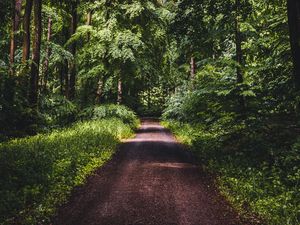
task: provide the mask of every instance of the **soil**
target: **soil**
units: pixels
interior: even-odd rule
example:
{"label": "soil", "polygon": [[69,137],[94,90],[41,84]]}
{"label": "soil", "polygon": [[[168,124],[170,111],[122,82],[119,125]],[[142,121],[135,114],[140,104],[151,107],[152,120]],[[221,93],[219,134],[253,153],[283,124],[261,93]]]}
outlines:
{"label": "soil", "polygon": [[247,224],[239,219],[239,215],[219,193],[211,177],[201,169],[194,156],[180,145],[169,131],[161,126],[157,120],[144,119],[136,137],[121,144],[120,148],[111,161],[96,171],[93,175],[89,177],[85,185],[76,189],[67,203],[59,209],[57,215],[54,219],[53,224],[58,225],[228,225]]}

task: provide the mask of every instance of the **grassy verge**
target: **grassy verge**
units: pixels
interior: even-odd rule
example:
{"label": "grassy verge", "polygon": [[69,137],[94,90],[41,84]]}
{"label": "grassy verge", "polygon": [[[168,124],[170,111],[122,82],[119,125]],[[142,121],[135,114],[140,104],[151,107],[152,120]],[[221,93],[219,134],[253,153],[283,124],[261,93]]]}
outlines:
{"label": "grassy verge", "polygon": [[115,151],[117,146],[121,139],[129,137],[133,135],[132,125],[126,124],[119,119],[112,118],[90,121],[80,122],[69,128],[55,131],[49,134],[41,134],[36,136],[14,140],[0,144],[0,224],[36,224],[47,223],[49,217],[55,213],[56,208],[65,201],[74,187],[83,184],[88,175],[111,158]]}
{"label": "grassy verge", "polygon": [[[228,199],[246,218],[254,214],[262,218],[265,223],[261,222],[258,224],[291,225],[295,225],[300,224],[300,175],[299,158],[300,141],[297,141],[289,150],[285,149],[277,150],[281,147],[275,143],[273,145],[264,139],[260,139],[256,136],[244,135],[244,137],[239,136],[235,139],[233,134],[226,134],[226,130],[222,129],[212,129],[208,130],[203,126],[196,124],[181,123],[174,121],[166,121],[162,124],[170,129],[177,137],[181,141],[192,149],[202,163],[209,170],[219,175],[217,181],[221,191]],[[243,128],[237,128],[238,132],[242,132]],[[229,142],[226,135],[232,137]]]}

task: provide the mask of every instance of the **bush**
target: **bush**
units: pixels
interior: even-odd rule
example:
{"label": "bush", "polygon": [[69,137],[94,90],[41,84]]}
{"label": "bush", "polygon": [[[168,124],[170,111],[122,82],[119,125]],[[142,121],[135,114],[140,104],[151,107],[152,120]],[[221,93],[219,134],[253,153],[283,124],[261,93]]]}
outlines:
{"label": "bush", "polygon": [[91,119],[96,120],[106,118],[117,118],[121,120],[126,124],[129,124],[131,128],[136,128],[139,123],[139,121],[135,113],[127,107],[122,105],[118,105],[108,104],[110,105],[105,105],[93,107],[90,107],[85,109],[79,114],[79,118],[82,120],[87,120]]}
{"label": "bush", "polygon": [[61,127],[72,123],[75,122],[78,111],[79,111],[77,106],[63,96],[57,95],[52,95],[50,96],[44,96],[40,101],[40,108],[41,112],[45,118],[49,127]]}
{"label": "bush", "polygon": [[0,77],[1,75],[0,84],[0,142],[7,140],[12,137],[23,137],[23,136],[36,134],[39,126],[43,125],[45,122],[43,116],[39,113],[29,107],[28,103],[26,98],[27,92],[20,88],[16,87],[16,83],[23,81],[18,77],[11,77],[6,74],[2,74],[0,70]]}
{"label": "bush", "polygon": [[27,224],[48,223],[47,219],[55,212],[56,207],[66,200],[73,187],[82,184],[87,176],[111,157],[115,151],[120,139],[130,137],[133,133],[129,125],[125,125],[120,119],[106,119],[88,122],[80,122],[69,128],[55,131],[49,134],[41,134],[36,136],[14,140],[0,144],[0,224]]}

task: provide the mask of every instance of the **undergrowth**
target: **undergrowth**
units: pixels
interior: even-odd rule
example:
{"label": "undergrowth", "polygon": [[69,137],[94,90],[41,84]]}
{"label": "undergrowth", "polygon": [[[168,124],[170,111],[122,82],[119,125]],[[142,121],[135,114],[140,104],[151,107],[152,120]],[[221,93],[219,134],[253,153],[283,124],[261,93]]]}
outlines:
{"label": "undergrowth", "polygon": [[[163,124],[175,133],[178,139],[187,145],[197,156],[206,169],[218,175],[217,182],[221,191],[236,208],[238,208],[245,218],[250,220],[250,215],[256,215],[266,222],[259,222],[259,224],[290,225],[296,225],[300,223],[300,139],[289,146],[287,143],[282,144],[282,139],[288,140],[288,137],[281,137],[285,134],[283,130],[279,133],[274,132],[269,136],[263,133],[262,128],[256,130],[252,127],[248,127],[243,123],[236,123],[232,127],[232,121],[227,121],[224,118],[215,122],[209,126],[196,123],[182,123],[172,120],[165,121]],[[286,132],[286,136],[291,135]],[[225,124],[231,124],[230,127]]]}
{"label": "undergrowth", "polygon": [[125,124],[122,120],[115,118],[79,122],[68,128],[58,130],[54,131],[49,134],[41,134],[31,137],[13,140],[6,142],[0,144],[0,224],[47,224],[50,216],[54,214],[57,207],[65,201],[74,187],[83,184],[87,176],[91,174],[94,170],[111,158],[115,151],[120,139],[130,137],[133,133],[133,124]]}
{"label": "undergrowth", "polygon": [[127,107],[123,105],[105,104],[107,105],[95,106],[87,108],[86,108],[80,113],[78,117],[82,120],[94,120],[106,118],[117,118],[121,120],[125,123],[130,125],[133,128],[137,127],[139,123],[138,119],[135,113]]}

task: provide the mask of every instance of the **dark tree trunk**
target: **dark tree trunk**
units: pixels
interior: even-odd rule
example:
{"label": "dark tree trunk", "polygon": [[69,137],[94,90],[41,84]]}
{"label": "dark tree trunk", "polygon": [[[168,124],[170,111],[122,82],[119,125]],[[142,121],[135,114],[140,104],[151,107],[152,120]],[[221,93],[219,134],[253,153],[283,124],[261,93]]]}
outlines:
{"label": "dark tree trunk", "polygon": [[22,0],[13,0],[11,1],[12,15],[11,19],[12,21],[11,33],[10,42],[10,61],[9,59],[10,65],[10,75],[14,75],[14,65],[15,59],[16,41],[16,32],[18,31],[19,27],[21,14],[22,4]]}
{"label": "dark tree trunk", "polygon": [[38,87],[39,73],[40,53],[41,44],[42,28],[42,12],[41,14],[42,6],[42,0],[34,0],[34,30],[33,51],[32,57],[31,74],[30,81],[29,102],[31,106],[31,107],[35,108],[37,107],[38,99]]}
{"label": "dark tree trunk", "polygon": [[22,0],[14,0],[16,1],[15,10],[16,14],[15,15],[15,22],[16,32],[19,28],[21,19],[22,3]]}
{"label": "dark tree trunk", "polygon": [[287,3],[288,20],[290,37],[291,50],[292,54],[294,69],[293,73],[294,75],[294,80],[295,86],[297,90],[300,90],[300,2],[297,0],[288,0]]}
{"label": "dark tree trunk", "polygon": [[[75,95],[76,76],[76,67],[75,63],[76,62],[72,63],[70,70],[70,84],[69,82],[70,88],[69,92],[70,90],[69,97],[70,99],[74,99]],[[72,5],[72,16],[71,31],[71,35],[72,35],[76,32],[77,24],[77,0],[75,4],[74,2]],[[76,42],[73,42],[71,46],[71,52],[75,58],[76,52]]]}
{"label": "dark tree trunk", "polygon": [[23,47],[22,62],[25,64],[28,59],[29,61],[30,51],[30,25],[32,9],[33,0],[26,0],[25,12],[23,22],[24,35],[23,40]]}
{"label": "dark tree trunk", "polygon": [[101,103],[101,99],[103,94],[103,91],[104,83],[102,78],[99,78],[97,91],[96,95],[96,99],[95,100],[96,104],[100,104]]}
{"label": "dark tree trunk", "polygon": [[46,55],[44,65],[44,78],[43,87],[43,91],[46,91],[47,89],[47,84],[49,69],[49,60],[51,53],[50,43],[52,30],[52,19],[50,18],[48,18],[48,27],[47,38],[47,42]]}
{"label": "dark tree trunk", "polygon": [[[242,84],[244,80],[243,81],[243,76],[242,67],[244,64],[242,48],[242,44],[240,28],[240,23],[239,19],[240,11],[240,0],[236,0],[235,4],[236,8],[235,23],[235,34],[236,52],[236,60],[237,64],[238,64],[236,69],[237,73],[237,84]],[[245,101],[243,96],[239,95],[238,99],[240,107],[242,112],[244,112],[245,108]]]}

